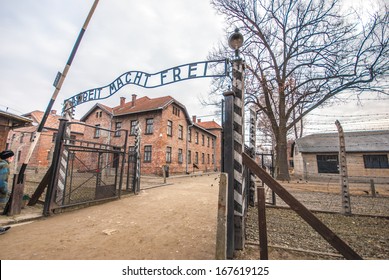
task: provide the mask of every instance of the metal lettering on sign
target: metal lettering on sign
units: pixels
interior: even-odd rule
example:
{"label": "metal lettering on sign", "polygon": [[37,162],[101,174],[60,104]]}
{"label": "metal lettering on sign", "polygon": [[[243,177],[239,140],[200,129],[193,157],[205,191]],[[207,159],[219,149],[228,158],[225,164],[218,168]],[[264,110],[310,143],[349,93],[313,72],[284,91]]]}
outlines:
{"label": "metal lettering on sign", "polygon": [[70,101],[75,106],[88,101],[104,99],[109,97],[119,91],[123,86],[131,84],[147,88],[154,88],[190,79],[210,77],[222,77],[227,75],[227,60],[219,60],[196,62],[182,65],[171,68],[152,74],[140,71],[128,71],[120,76],[108,85],[101,87],[88,90],[77,94],[64,101]]}

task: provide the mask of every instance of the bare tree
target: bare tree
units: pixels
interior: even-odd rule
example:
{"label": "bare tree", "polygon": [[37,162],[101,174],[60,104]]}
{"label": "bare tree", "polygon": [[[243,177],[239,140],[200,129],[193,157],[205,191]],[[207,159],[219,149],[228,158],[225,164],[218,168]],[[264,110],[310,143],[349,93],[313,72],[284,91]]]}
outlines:
{"label": "bare tree", "polygon": [[[225,15],[228,26],[239,27],[246,40],[241,52],[245,60],[247,72],[246,90],[247,102],[254,103],[266,117],[276,141],[276,173],[278,179],[289,180],[287,156],[287,133],[310,111],[331,101],[332,97],[346,90],[354,91],[358,94],[364,91],[377,91],[387,94],[387,78],[389,63],[388,41],[389,39],[388,6],[384,4],[378,12],[372,15],[367,23],[358,19],[355,12],[342,10],[342,2],[337,0],[210,0],[213,7],[220,13]],[[209,57],[224,57],[228,52],[227,47],[222,45],[212,53]]]}

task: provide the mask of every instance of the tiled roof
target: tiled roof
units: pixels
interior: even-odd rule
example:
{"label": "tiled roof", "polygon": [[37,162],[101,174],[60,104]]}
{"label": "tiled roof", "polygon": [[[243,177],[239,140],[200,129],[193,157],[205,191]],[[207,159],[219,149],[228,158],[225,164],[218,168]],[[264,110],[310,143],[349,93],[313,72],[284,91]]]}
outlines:
{"label": "tiled roof", "polygon": [[170,96],[165,96],[163,97],[150,99],[150,98],[146,96],[135,100],[134,105],[133,107],[132,101],[130,101],[121,106],[121,105],[114,107],[113,110],[115,116],[141,112],[150,111],[161,109],[168,105],[169,104],[175,100]]}
{"label": "tiled roof", "polygon": [[27,125],[31,123],[32,121],[31,119],[27,118],[24,116],[19,116],[12,113],[1,110],[0,111],[0,116],[4,117],[5,118],[13,121],[13,125],[14,127]]}
{"label": "tiled roof", "polygon": [[219,124],[214,121],[200,121],[202,122],[198,122],[197,124],[202,127],[209,130],[216,129],[222,129],[222,128]]}
{"label": "tiled roof", "polygon": [[[51,114],[48,115],[50,116],[48,116],[44,126],[46,128],[54,129],[58,129],[59,125],[59,120],[60,116]],[[36,111],[31,112],[24,115],[33,119],[33,121],[39,124],[43,118],[44,112],[36,110]]]}
{"label": "tiled roof", "polygon": [[[62,117],[58,115],[49,114],[45,123],[44,128],[49,129],[58,130],[59,124],[59,119]],[[24,116],[28,116],[32,118],[35,123],[39,124],[42,120],[44,113],[44,112],[36,110],[30,113],[25,114]],[[79,124],[75,124],[71,126],[71,131],[74,132],[79,133],[83,133],[84,131],[84,126],[78,125]],[[17,131],[24,132],[28,132],[26,131],[19,130]],[[37,126],[34,126],[35,131],[36,130]],[[78,121],[76,120],[71,120],[74,121]]]}
{"label": "tiled roof", "polygon": [[[381,131],[374,131],[352,132],[345,132],[346,152],[389,152],[389,130],[383,130]],[[307,153],[330,152],[339,152],[339,138],[337,133],[324,133],[322,134],[315,134],[306,136],[296,140],[296,144],[299,152]]]}

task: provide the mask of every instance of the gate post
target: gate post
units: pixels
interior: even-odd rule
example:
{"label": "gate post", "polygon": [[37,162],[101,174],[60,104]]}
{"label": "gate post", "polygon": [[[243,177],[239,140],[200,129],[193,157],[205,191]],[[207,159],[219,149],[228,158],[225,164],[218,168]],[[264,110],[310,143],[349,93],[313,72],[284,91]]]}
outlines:
{"label": "gate post", "polygon": [[228,173],[228,194],[227,225],[227,258],[232,259],[234,250],[240,250],[244,248],[245,235],[244,222],[244,216],[246,212],[245,201],[246,196],[245,181],[243,174],[242,153],[244,149],[244,62],[239,56],[239,49],[242,45],[244,40],[242,35],[239,31],[239,29],[235,29],[235,32],[229,37],[228,44],[234,50],[235,54],[232,60],[232,91],[224,93],[225,99],[225,116],[223,125],[224,151],[223,149],[224,161],[224,172]]}
{"label": "gate post", "polygon": [[234,154],[234,162],[233,166],[234,170],[233,180],[234,194],[234,198],[235,242],[235,249],[240,250],[244,248],[245,241],[244,216],[246,211],[245,204],[245,192],[246,194],[245,185],[245,180],[243,174],[242,153],[244,150],[244,64],[242,59],[238,58],[232,61],[232,89],[235,94],[233,108],[233,150],[229,150]]}
{"label": "gate post", "polygon": [[224,104],[225,112],[223,127],[223,168],[222,172],[228,173],[227,194],[227,258],[232,260],[235,247],[234,244],[235,237],[234,222],[234,158],[233,151],[234,147],[233,132],[233,119],[234,97],[234,92],[231,91],[223,93],[225,100]]}
{"label": "gate post", "polygon": [[141,136],[141,129],[139,123],[139,121],[138,120],[136,125],[135,132],[135,148],[134,146],[135,154],[135,164],[134,168],[135,170],[134,174],[133,187],[134,194],[138,194],[140,191],[140,156]]}
{"label": "gate post", "polygon": [[60,166],[61,153],[63,146],[63,141],[68,120],[61,117],[56,140],[56,142],[53,155],[53,159],[50,177],[50,181],[47,189],[44,206],[43,213],[47,217],[50,213],[51,207],[54,200],[55,195],[55,191],[57,183]]}

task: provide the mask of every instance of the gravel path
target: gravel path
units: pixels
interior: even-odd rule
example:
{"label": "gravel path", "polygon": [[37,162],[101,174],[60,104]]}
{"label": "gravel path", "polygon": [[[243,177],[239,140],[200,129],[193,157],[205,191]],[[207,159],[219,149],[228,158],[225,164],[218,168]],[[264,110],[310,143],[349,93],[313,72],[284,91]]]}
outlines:
{"label": "gravel path", "polygon": [[[310,210],[324,211],[335,212],[341,212],[341,198],[340,194],[319,192],[290,191],[290,193]],[[351,210],[352,214],[365,215],[384,216],[389,217],[389,197],[382,197],[360,196],[352,195],[350,198]],[[282,200],[277,197],[276,202],[277,206],[287,206]]]}
{"label": "gravel path", "polygon": [[[310,210],[339,212],[337,213],[327,213],[315,212],[314,214],[364,259],[389,259],[389,197],[351,196],[352,216],[346,216],[339,214],[341,207],[340,194],[300,191],[289,191]],[[333,247],[292,210],[288,209],[269,206],[266,210],[267,227],[269,250],[269,259],[345,259]],[[259,236],[257,207],[250,207],[247,218],[246,229],[246,249],[237,254],[237,259],[259,259]],[[277,206],[285,207],[287,205],[277,196]]]}

